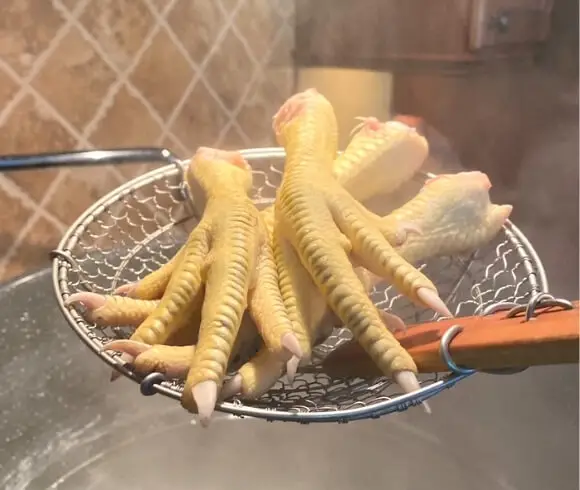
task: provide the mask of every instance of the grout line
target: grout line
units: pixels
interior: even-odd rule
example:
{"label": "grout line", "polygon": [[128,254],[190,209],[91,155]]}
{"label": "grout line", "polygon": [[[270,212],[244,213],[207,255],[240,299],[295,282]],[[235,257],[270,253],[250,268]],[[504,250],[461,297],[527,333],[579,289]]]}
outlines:
{"label": "grout line", "polygon": [[260,62],[256,57],[251,47],[244,36],[240,32],[235,22],[232,20],[232,32],[237,38],[241,43],[248,56],[254,65],[254,67],[260,66]]}
{"label": "grout line", "polygon": [[[0,276],[3,275],[8,263],[12,257],[16,254],[17,250],[21,243],[21,241],[19,242],[17,238],[12,244],[8,250],[0,260]],[[39,213],[34,213],[27,221],[21,229],[20,228],[19,236],[22,235],[26,236],[33,227],[36,224],[40,217]]]}
{"label": "grout line", "polygon": [[[167,120],[167,124],[161,137],[161,140],[170,133],[183,147],[188,148],[171,130],[172,126],[185,105],[195,86],[201,81],[212,96],[224,111],[230,120],[231,118],[231,112],[224,106],[219,97],[208,84],[203,75],[204,70],[211,59],[221,46],[227,34],[228,30],[232,25],[235,16],[240,7],[241,3],[230,12],[225,13],[225,20],[212,46],[199,66],[194,61],[177,36],[175,36],[165,17],[172,9],[167,9],[164,16],[158,16],[159,22],[173,35],[172,40],[185,57],[191,67],[197,74],[190,82],[181,98]],[[150,0],[145,0],[148,4]],[[224,11],[223,7],[219,6]]]}
{"label": "grout line", "polygon": [[[124,84],[131,95],[135,96],[145,107],[153,118],[159,125],[163,129],[165,125],[163,119],[149,102],[129,81],[129,77],[141,61],[144,54],[151,46],[155,37],[159,32],[161,27],[158,23],[154,23],[138,50],[134,55],[132,61],[124,71],[117,66],[103,49],[99,43],[77,18],[68,15],[73,25],[78,29],[82,36],[95,50],[103,60],[114,72],[117,77],[110,87],[101,104],[95,113],[94,117],[85,127],[83,132],[88,140],[97,128],[102,119],[105,117],[114,101],[115,97]],[[155,14],[149,5],[147,5],[155,19]],[[173,5],[177,0],[172,0]]]}
{"label": "grout line", "polygon": [[[17,199],[26,207],[33,210],[32,214],[19,231],[14,240],[8,249],[0,259],[0,277],[3,274],[10,259],[14,256],[22,242],[34,225],[41,217],[45,219],[55,226],[60,233],[64,233],[67,228],[62,222],[42,208],[41,205],[37,205],[25,192],[21,190],[19,186],[3,175],[0,175],[0,187],[13,197]],[[59,174],[53,183],[58,180]]]}
{"label": "grout line", "polygon": [[[260,80],[260,76],[266,75],[265,65],[258,65],[249,84],[244,92],[232,114],[232,120],[228,128],[232,126],[236,127],[242,136],[247,145],[251,145],[252,143],[251,139],[245,132],[238,122],[237,117],[241,111],[253,86]],[[281,27],[274,38],[271,45],[270,49],[263,58],[268,62],[275,51],[284,33],[284,28]]]}
{"label": "grout line", "polygon": [[40,215],[49,221],[61,231],[66,231],[67,226],[56,217],[49,213],[44,209],[39,207],[39,205],[17,184],[5,175],[0,174],[0,188],[12,197],[17,199],[26,207],[31,210],[38,211]]}
{"label": "grout line", "polygon": [[[231,127],[235,127],[242,138],[249,144],[250,139],[239,125],[236,118],[244,104],[249,93],[264,72],[264,68],[255,57],[247,42],[235,25],[234,19],[243,4],[242,0],[228,13],[220,1],[219,5],[225,16],[225,21],[213,45],[202,62],[198,67],[178,38],[168,24],[165,17],[174,7],[178,0],[174,0],[160,13],[151,5],[149,0],[145,1],[157,22],[150,31],[127,69],[123,72],[109,58],[100,45],[78,20],[90,0],[84,0],[71,12],[63,6],[60,0],[53,0],[65,19],[64,23],[43,53],[38,56],[28,75],[23,78],[4,61],[0,59],[0,67],[3,67],[9,76],[22,85],[20,89],[0,113],[0,125],[4,122],[15,106],[27,95],[31,95],[37,103],[41,104],[52,112],[52,116],[73,136],[78,140],[78,145],[93,148],[87,138],[106,114],[116,95],[124,83],[130,93],[139,99],[162,128],[161,141],[170,135],[181,147],[188,147],[169,129],[179,114],[196,84],[202,82],[209,93],[229,118],[218,136],[218,141],[222,140]],[[117,80],[112,84],[93,118],[85,127],[81,135],[42,95],[28,84],[36,76],[73,26],[79,29],[83,37],[91,45],[118,76]],[[166,123],[144,96],[128,81],[129,76],[137,66],[146,50],[150,47],[154,38],[162,27],[191,66],[194,76]],[[219,96],[208,82],[203,71],[222,44],[229,28],[242,44],[254,66],[253,73],[235,109],[231,111],[224,105]],[[43,208],[52,197],[70,170],[64,169],[57,176],[38,205],[28,195],[9,179],[0,175],[0,183],[12,188],[12,194],[17,193],[21,200],[35,211],[21,230],[7,253],[0,260],[0,275],[4,270],[7,263],[32,227],[41,216],[45,218],[53,224],[62,232],[67,227]],[[264,58],[268,61],[284,32],[284,21],[273,42],[270,51]],[[122,183],[127,179],[112,165],[112,172]]]}
{"label": "grout line", "polygon": [[[21,85],[12,98],[5,105],[0,115],[0,130],[4,125],[8,118],[12,113],[13,109],[25,98],[26,92]],[[3,66],[3,60],[0,59],[0,68],[4,67]]]}
{"label": "grout line", "polygon": [[[64,20],[62,26],[58,29],[54,36],[48,44],[45,50],[39,54],[34,61],[30,70],[26,76],[22,76],[7,62],[0,58],[0,63],[5,72],[23,88],[22,86],[29,85],[34,78],[44,66],[46,62],[60,44],[61,40],[70,32],[72,25],[70,21],[64,15],[61,9],[56,6]],[[0,120],[4,120],[13,106],[9,104],[2,108],[0,115]],[[82,3],[77,8],[79,11],[87,5],[89,0],[83,0],[84,4]]]}
{"label": "grout line", "polygon": [[[64,12],[52,2],[53,6],[58,10],[64,21],[63,25],[59,29],[49,43],[46,49],[36,58],[28,75],[22,78],[22,83],[29,84],[38,74],[44,66],[49,58],[55,51],[64,37],[70,32],[72,25],[70,21],[64,16]],[[79,14],[87,6],[90,0],[82,0],[82,2],[78,8]]]}
{"label": "grout line", "polygon": [[[62,40],[70,31],[72,27],[71,21],[64,16],[64,22],[49,43],[47,47],[35,60],[28,75],[22,77],[7,63],[2,60],[2,65],[6,72],[20,84],[19,98],[15,97],[18,102],[28,94],[33,95],[37,104],[45,102],[43,97],[32,88],[31,82],[44,66],[49,58],[56,50]],[[0,260],[0,275],[5,269],[6,265],[33,226],[41,216],[45,217],[55,224],[56,218],[51,216],[43,207],[46,202],[47,195],[61,179],[62,171],[57,174],[43,198],[34,209],[33,214],[19,231],[9,249]],[[64,118],[48,103],[43,103],[45,107],[52,109],[52,116],[64,123],[63,125],[73,136],[76,132],[70,123]],[[83,0],[75,10],[76,14],[82,12],[90,0]],[[4,115],[9,113],[7,109],[13,109],[15,105],[13,98],[13,103],[6,106],[0,118],[4,120],[9,116]],[[23,202],[35,202],[23,190],[20,195]],[[19,189],[15,182],[11,190]],[[27,196],[26,201],[22,197]],[[63,228],[59,224],[59,229]]]}

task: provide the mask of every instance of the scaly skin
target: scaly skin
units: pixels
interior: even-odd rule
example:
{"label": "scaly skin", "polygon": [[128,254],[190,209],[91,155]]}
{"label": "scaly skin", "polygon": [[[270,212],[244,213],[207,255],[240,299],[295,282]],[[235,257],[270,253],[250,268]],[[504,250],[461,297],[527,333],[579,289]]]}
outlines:
{"label": "scaly skin", "polygon": [[[412,128],[398,121],[379,122],[375,117],[360,117],[360,122],[352,131],[353,136],[344,152],[334,159],[332,171],[334,176],[340,184],[361,203],[377,195],[385,195],[394,191],[413,176],[423,163],[428,153],[427,141]],[[137,282],[120,286],[115,292],[139,299],[158,299],[162,297],[173,270],[184,249],[180,249],[173,258],[159,269],[152,272]],[[274,206],[269,206],[260,213],[270,237],[274,222]],[[273,312],[274,317],[278,317],[278,312]],[[259,305],[256,310],[262,310]]]}
{"label": "scaly skin", "polygon": [[[435,256],[460,254],[473,251],[483,246],[495,237],[511,213],[512,207],[508,205],[496,205],[489,202],[490,182],[485,174],[478,172],[463,172],[458,174],[443,175],[428,182],[416,197],[383,219],[386,223],[393,220],[415,224],[421,229],[421,234],[413,236],[397,249],[398,253],[409,262],[420,262]],[[283,373],[284,363],[263,346],[258,354],[241,368],[236,376],[224,386],[220,397],[226,399],[239,393],[245,399],[258,397],[270,388]],[[166,348],[148,350],[148,357],[143,360],[138,356],[134,365],[138,368],[137,361],[154,366],[164,366],[170,372],[180,369],[179,361],[186,359],[184,354],[181,358],[179,349]],[[358,268],[359,274],[369,290],[373,281],[381,278],[372,277],[368,271]],[[336,325],[332,318],[327,318],[322,322],[326,328]],[[387,324],[393,326],[397,318],[390,318]],[[156,369],[151,367],[142,374],[146,374]],[[186,371],[174,377],[183,377]],[[400,329],[405,327],[401,324],[394,329]]]}
{"label": "scaly skin", "polygon": [[[250,303],[251,311],[262,311],[261,306],[277,309],[267,319],[264,315],[262,325],[277,325],[275,329],[259,328],[268,348],[277,355],[282,338],[287,341],[286,345],[294,356],[287,364],[286,370],[289,381],[293,380],[300,358],[303,363],[308,361],[314,339],[325,336],[320,326],[332,327],[332,322],[324,320],[325,315],[334,318],[307,271],[303,268],[293,248],[282,237],[273,241],[274,209],[270,208],[261,213],[268,225],[268,253],[263,256],[264,269],[259,271],[261,276],[258,286],[264,285],[262,306]],[[351,189],[355,198],[362,201],[371,198],[376,194],[392,192],[411,177],[422,164],[428,152],[427,141],[408,126],[394,121],[381,124],[376,118],[361,118],[362,122],[353,131],[354,135],[345,151],[333,161],[332,171],[339,184]],[[279,378],[282,368],[275,356],[270,356],[263,352],[256,360],[256,366],[252,358],[224,387],[225,391],[232,394],[240,392],[247,398],[259,396]],[[399,243],[406,237],[406,232],[413,229],[401,221],[396,228],[388,230],[390,236]],[[334,158],[336,139],[332,133],[325,150],[329,158]],[[309,98],[308,91],[303,94],[297,94],[297,98]],[[276,282],[282,295],[282,306]],[[269,289],[266,297],[266,284]]]}
{"label": "scaly skin", "polygon": [[[195,350],[195,339],[191,339],[191,334],[197,335],[201,318],[197,317],[196,328],[188,329],[190,333],[188,339],[175,337],[169,341],[168,345],[151,345],[132,340],[115,340],[103,345],[102,350],[110,350],[122,353],[132,358],[132,367],[135,372],[143,376],[153,372],[160,372],[173,379],[185,379],[193,361]],[[231,359],[238,355],[245,358],[253,352],[259,339],[258,333],[249,315],[244,314],[241,324],[232,349]]]}
{"label": "scaly skin", "polygon": [[[402,220],[418,224],[422,234],[413,236],[397,249],[398,253],[407,260],[414,263],[422,262],[437,256],[449,256],[473,252],[489,243],[498,233],[509,217],[512,211],[512,205],[498,205],[490,203],[489,192],[491,184],[486,175],[480,172],[463,172],[456,174],[442,175],[426,183],[418,195],[383,219],[386,222]],[[334,359],[340,359],[342,350],[349,351],[353,348],[350,343],[345,343],[332,352],[326,360],[331,364],[335,363]],[[370,278],[375,285],[382,279],[375,276]],[[348,368],[341,368],[341,372],[348,374]]]}
{"label": "scaly skin", "polygon": [[175,333],[185,329],[200,309],[202,318],[198,340],[189,371],[182,403],[185,408],[198,412],[202,425],[207,423],[213,411],[218,389],[221,385],[246,306],[249,291],[254,282],[254,273],[257,256],[263,240],[258,211],[248,195],[252,187],[251,168],[239,153],[200,147],[188,165],[187,178],[190,189],[201,194],[206,203],[201,221],[191,233],[173,272],[158,306],[137,328],[130,340],[150,345],[163,344]]}
{"label": "scaly skin", "polygon": [[[257,266],[258,283],[250,298],[249,309],[266,343],[255,358],[249,360],[224,387],[222,397],[226,398],[239,392],[246,398],[258,397],[274,384],[283,372],[285,362],[279,351],[284,347],[283,333],[291,333],[289,320],[280,294],[278,283],[284,292],[295,325],[303,329],[302,335],[298,334],[304,341],[305,351],[309,352],[314,339],[321,341],[329,335],[333,326],[339,323],[334,314],[328,309],[325,301],[291,247],[284,247],[290,266],[277,271],[273,255],[272,240],[274,221],[274,206],[261,211],[267,238]],[[392,192],[413,175],[423,162],[427,152],[427,141],[410,128],[397,122],[380,123],[375,118],[364,118],[364,122],[355,129],[354,135],[347,148],[333,163],[333,174],[341,185],[349,185],[350,179],[357,179],[357,187],[351,186],[355,197],[362,200],[374,197],[373,192]],[[291,380],[297,367],[297,362],[288,362],[287,375]],[[388,324],[394,328],[401,328],[397,318],[387,316]],[[373,191],[366,186],[378,179],[382,184],[382,188],[375,186]],[[403,220],[395,231],[405,232],[405,224]],[[356,272],[360,276],[367,272],[359,267]],[[371,284],[366,281],[366,291]],[[279,256],[278,264],[284,264]]]}
{"label": "scaly skin", "polygon": [[406,182],[418,171],[428,154],[428,145],[426,140],[417,133],[415,129],[395,120],[382,123],[373,117],[356,118],[362,122],[353,129],[354,137],[348,158],[337,158],[333,165],[332,171],[334,176],[344,188],[348,192],[358,201],[364,202],[378,195],[386,195],[393,192]]}
{"label": "scaly skin", "polygon": [[[367,117],[352,131],[354,135],[345,151],[333,161],[333,174],[340,184],[346,187],[356,199],[363,201],[379,193],[385,194],[393,191],[412,176],[422,164],[428,152],[427,141],[411,128],[397,121],[382,123],[375,118]],[[272,245],[272,234],[274,223],[274,205],[260,212],[266,231],[266,239],[258,261],[257,271],[258,283],[250,298],[249,307],[253,317],[269,349],[281,357],[285,357],[284,350],[295,355],[303,355],[298,343],[293,336],[292,326],[284,309],[284,305],[278,289],[278,278]],[[173,270],[183,254],[182,248],[170,261],[158,270],[151,273],[136,283],[121,286],[116,292],[126,294],[131,297],[143,299],[154,299],[161,298]],[[405,236],[406,224],[402,222],[395,232]],[[333,154],[336,142],[331,142],[329,154]],[[304,282],[304,288],[309,286],[308,281],[299,279],[298,283]],[[315,295],[317,290],[313,286],[309,288]]]}
{"label": "scaly skin", "polygon": [[170,260],[158,269],[150,273],[137,282],[123,285],[115,290],[115,294],[122,294],[132,298],[147,300],[154,300],[162,298],[169,283],[172,274],[184,254],[184,247],[182,247]]}
{"label": "scaly skin", "polygon": [[[380,192],[390,193],[411,177],[423,162],[428,149],[426,140],[408,126],[394,121],[382,123],[374,118],[362,118],[363,122],[353,131],[354,135],[345,151],[333,161],[333,173],[339,183],[352,189],[354,197],[362,201]],[[278,275],[272,249],[272,233],[274,222],[274,207],[270,206],[261,213],[267,236],[257,267],[258,283],[250,298],[249,308],[271,354],[257,357],[257,363],[254,367],[252,358],[229,383],[229,391],[235,394],[238,386],[246,397],[258,396],[279,378],[284,363],[279,360],[281,349],[285,347],[284,333],[291,333],[290,325],[278,287]],[[308,308],[308,322],[301,324],[308,334],[306,348],[308,352],[313,338],[324,324],[328,336],[334,324],[338,323],[306,271],[301,266],[291,268],[296,284],[292,288],[286,273],[282,282],[290,302],[298,305],[298,312]],[[156,279],[179,259],[181,250],[172,261],[143,279],[135,285],[123,285],[121,291],[139,296],[139,291],[147,290],[143,284],[160,283]],[[290,352],[301,354],[288,334],[286,338]],[[405,232],[405,223],[401,222],[396,232]],[[288,374],[290,379],[296,367],[295,363]],[[285,252],[291,256],[296,253],[290,248]],[[303,295],[297,295],[293,290],[302,291]],[[269,374],[263,371],[270,365]],[[249,373],[257,373],[255,380]],[[353,186],[351,181],[356,181],[357,185]],[[333,155],[333,147],[328,153]],[[325,337],[323,330],[319,336]],[[304,297],[308,302],[300,301]]]}
{"label": "scaly skin", "polygon": [[381,318],[352,267],[350,257],[351,252],[358,263],[375,273],[390,280],[401,290],[417,303],[435,308],[446,315],[452,316],[438,296],[435,286],[428,279],[399,256],[371,221],[357,209],[355,200],[331,176],[332,161],[328,155],[329,142],[335,133],[336,122],[332,105],[321,95],[312,90],[293,97],[284,104],[274,120],[274,127],[279,143],[285,147],[287,156],[285,171],[276,201],[276,217],[280,232],[287,238],[297,252],[301,261],[335,313],[352,332],[384,374],[393,377],[407,393],[420,387],[415,375],[417,368],[412,358],[384,326]]}
{"label": "scaly skin", "polygon": [[[205,195],[207,202],[201,224],[205,221],[209,222],[210,232],[206,244],[208,251],[196,265],[205,283],[205,297],[203,303],[199,338],[188,373],[182,400],[184,408],[198,413],[201,425],[207,425],[215,406],[218,390],[221,386],[247,304],[249,291],[255,284],[255,270],[258,254],[264,238],[258,211],[248,195],[252,187],[251,169],[239,153],[207,149],[199,149],[189,169],[193,178],[188,180],[191,188],[199,184]],[[189,263],[186,254],[179,265],[179,271]],[[178,277],[174,271],[169,287]],[[191,281],[192,275],[185,279]]]}
{"label": "scaly skin", "polygon": [[159,301],[135,299],[123,296],[111,295],[101,295],[94,293],[83,292],[73,294],[65,301],[65,305],[75,304],[81,304],[86,308],[85,319],[101,327],[126,325],[127,326],[139,326],[146,318],[152,314],[159,305]]}

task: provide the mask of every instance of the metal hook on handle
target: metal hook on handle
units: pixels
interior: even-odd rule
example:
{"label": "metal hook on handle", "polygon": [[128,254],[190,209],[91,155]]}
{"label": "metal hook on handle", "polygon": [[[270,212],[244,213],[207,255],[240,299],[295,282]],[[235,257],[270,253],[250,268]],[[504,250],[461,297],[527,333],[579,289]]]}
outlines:
{"label": "metal hook on handle", "polygon": [[449,350],[450,343],[457,335],[463,331],[463,327],[457,324],[448,328],[441,337],[439,351],[441,356],[445,362],[450,372],[460,375],[470,375],[476,373],[475,369],[464,368],[457,365],[453,360]]}

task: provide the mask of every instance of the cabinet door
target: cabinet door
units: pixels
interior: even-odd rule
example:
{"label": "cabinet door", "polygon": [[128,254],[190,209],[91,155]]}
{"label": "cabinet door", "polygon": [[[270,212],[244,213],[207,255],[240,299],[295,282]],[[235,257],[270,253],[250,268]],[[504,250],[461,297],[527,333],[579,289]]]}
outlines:
{"label": "cabinet door", "polygon": [[469,34],[469,47],[473,50],[525,43],[534,43],[546,40],[550,30],[550,17],[553,5],[553,0],[473,0],[471,23]]}

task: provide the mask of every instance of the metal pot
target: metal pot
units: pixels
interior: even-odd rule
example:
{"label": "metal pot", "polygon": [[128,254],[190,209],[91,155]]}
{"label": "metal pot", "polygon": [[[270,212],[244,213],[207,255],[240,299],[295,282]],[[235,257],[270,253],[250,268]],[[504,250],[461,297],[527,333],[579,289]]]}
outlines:
{"label": "metal pot", "polygon": [[108,381],[110,369],[89,351],[65,323],[53,297],[50,271],[46,270],[14,281],[0,290],[0,310],[4,312],[0,325],[0,377],[0,487],[7,490],[74,489],[130,489],[254,488],[413,489],[481,490],[500,489],[571,489],[578,481],[578,374],[576,366],[530,369],[520,374],[502,377],[479,374],[432,400],[433,415],[427,416],[419,407],[381,419],[340,425],[332,424],[303,425],[219,416],[206,431],[194,425],[192,417],[171,400],[161,397],[143,398],[135,384],[123,378],[112,384]]}

